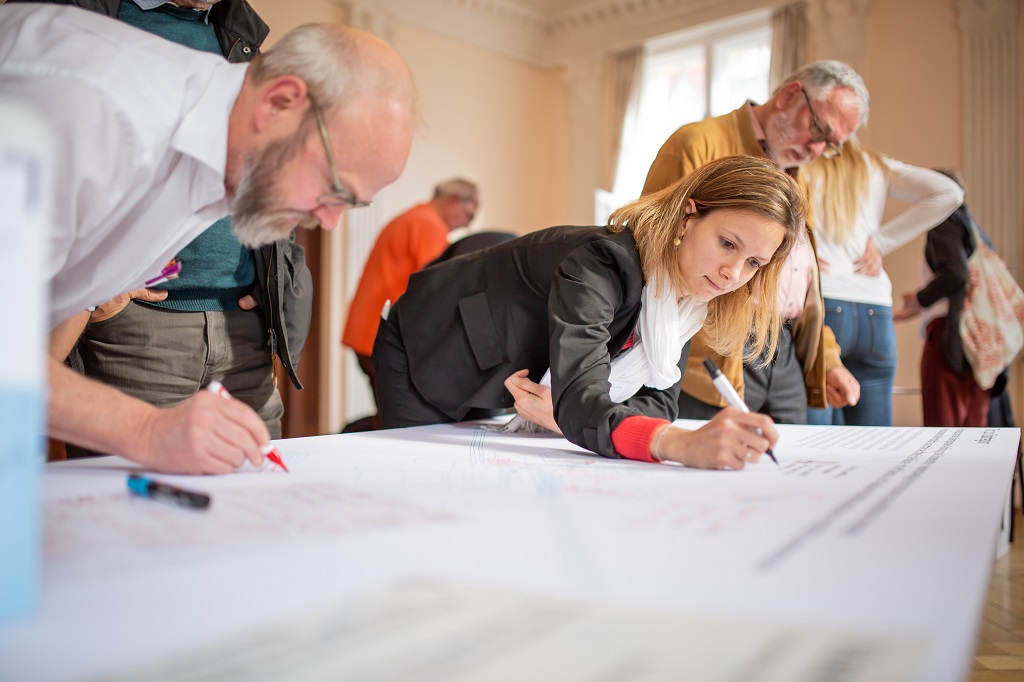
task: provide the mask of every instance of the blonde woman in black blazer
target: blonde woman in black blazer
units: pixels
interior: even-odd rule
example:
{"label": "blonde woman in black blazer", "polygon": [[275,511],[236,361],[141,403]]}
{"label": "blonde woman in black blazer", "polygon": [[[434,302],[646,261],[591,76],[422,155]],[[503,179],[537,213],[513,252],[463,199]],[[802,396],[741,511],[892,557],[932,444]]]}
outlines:
{"label": "blonde woman in black blazer", "polygon": [[[536,381],[550,368],[550,413],[521,410],[524,415],[564,434],[570,441],[601,455],[652,461],[670,460],[705,468],[741,468],[773,445],[778,435],[769,417],[727,408],[698,431],[672,427],[690,337],[703,323],[722,355],[742,354],[748,333],[759,341],[747,349],[751,357],[772,357],[781,322],[775,306],[779,270],[804,223],[804,198],[796,183],[767,160],[750,157],[727,157],[709,164],[671,186],[615,211],[606,227],[555,227],[427,268],[412,276],[409,286],[380,327],[374,349],[381,418],[385,428],[472,420],[483,411],[511,407],[515,401],[504,382],[521,369]],[[623,385],[634,387],[616,398],[613,394]]]}

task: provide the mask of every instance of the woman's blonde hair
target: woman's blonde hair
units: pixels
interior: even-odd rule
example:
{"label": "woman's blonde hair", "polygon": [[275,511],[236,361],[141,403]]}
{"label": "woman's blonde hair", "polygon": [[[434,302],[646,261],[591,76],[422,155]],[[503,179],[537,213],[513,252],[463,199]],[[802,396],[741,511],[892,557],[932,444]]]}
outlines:
{"label": "woman's blonde hair", "polygon": [[722,356],[733,357],[740,354],[748,337],[753,341],[746,349],[744,361],[752,362],[762,355],[768,359],[774,356],[782,323],[777,300],[777,289],[784,261],[805,227],[806,204],[803,192],[792,178],[768,160],[749,156],[731,156],[713,161],[658,192],[647,195],[613,212],[609,220],[609,229],[615,232],[630,228],[637,243],[645,277],[659,286],[670,286],[682,296],[687,292],[684,275],[678,268],[676,239],[689,200],[693,200],[700,216],[721,209],[748,211],[780,223],[784,230],[783,240],[769,262],[760,267],[749,282],[735,291],[714,298],[710,301],[704,327],[711,349]]}
{"label": "woman's blonde hair", "polygon": [[841,156],[830,159],[820,157],[805,167],[807,180],[812,196],[823,197],[820,214],[816,214],[813,222],[817,233],[826,234],[834,243],[841,244],[846,242],[854,230],[858,207],[864,199],[868,190],[870,165],[875,165],[888,176],[892,173],[879,155],[863,147],[854,134],[843,144]]}

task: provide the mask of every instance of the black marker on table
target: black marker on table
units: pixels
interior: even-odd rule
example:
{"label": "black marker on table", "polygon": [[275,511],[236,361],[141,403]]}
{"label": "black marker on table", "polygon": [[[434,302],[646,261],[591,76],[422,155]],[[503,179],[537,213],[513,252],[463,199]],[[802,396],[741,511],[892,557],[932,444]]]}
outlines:
{"label": "black marker on table", "polygon": [[133,493],[156,500],[165,501],[185,507],[197,509],[204,509],[209,506],[211,499],[208,495],[201,493],[185,490],[181,488],[158,482],[146,477],[134,474],[129,474],[127,482],[128,488]]}
{"label": "black marker on table", "polygon": [[[751,412],[748,407],[743,401],[727,378],[710,358],[703,360],[704,367],[711,377],[713,385],[729,406],[739,409],[745,413]],[[770,447],[765,453],[778,465],[778,462]],[[758,432],[760,436],[760,430]]]}

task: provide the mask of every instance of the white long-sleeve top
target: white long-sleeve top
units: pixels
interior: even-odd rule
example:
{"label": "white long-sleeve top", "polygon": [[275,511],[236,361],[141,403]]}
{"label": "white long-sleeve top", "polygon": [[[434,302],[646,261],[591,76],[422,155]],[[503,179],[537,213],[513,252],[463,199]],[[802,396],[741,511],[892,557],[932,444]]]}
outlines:
{"label": "white long-sleeve top", "polygon": [[[837,243],[828,237],[824,225],[815,231],[819,258],[828,263],[828,271],[821,270],[823,297],[892,307],[892,284],[884,269],[877,277],[854,273],[854,263],[864,255],[868,239],[873,239],[884,256],[940,223],[963,202],[963,192],[957,184],[940,173],[883,157],[883,161],[891,172],[890,176],[874,163],[869,163],[869,179],[866,194],[858,205],[855,228],[845,242]],[[889,198],[912,203],[909,208],[883,224],[882,218],[886,203]],[[814,214],[819,222],[824,219],[822,193],[818,185],[814,190]]]}

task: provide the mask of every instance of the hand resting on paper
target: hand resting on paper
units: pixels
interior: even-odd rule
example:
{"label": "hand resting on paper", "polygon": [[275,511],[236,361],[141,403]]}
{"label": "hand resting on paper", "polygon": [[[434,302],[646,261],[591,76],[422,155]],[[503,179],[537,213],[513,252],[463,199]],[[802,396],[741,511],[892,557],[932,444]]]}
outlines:
{"label": "hand resting on paper", "polygon": [[[658,459],[676,462],[693,467],[713,469],[742,469],[747,462],[756,462],[764,452],[776,443],[779,435],[773,421],[767,415],[743,412],[734,408],[725,408],[705,425],[693,431],[671,426],[660,438],[656,435],[652,441],[659,452],[651,453]],[[557,433],[562,433],[554,421],[550,388],[529,380],[527,370],[520,370],[505,380],[505,385],[515,399],[516,411],[521,418],[549,429]]]}
{"label": "hand resting on paper", "polygon": [[528,378],[529,371],[524,369],[516,372],[505,380],[504,384],[515,400],[514,406],[519,417],[531,423],[536,424],[557,434],[562,435],[561,431],[553,417],[553,406],[550,388],[534,382]]}

